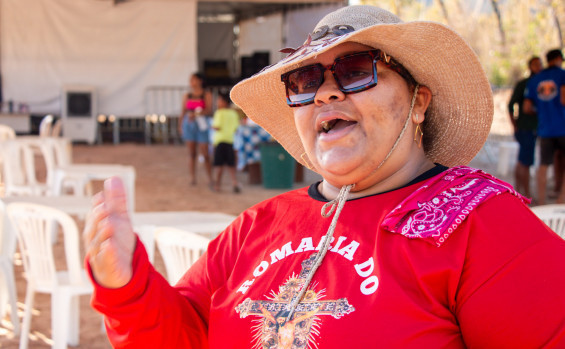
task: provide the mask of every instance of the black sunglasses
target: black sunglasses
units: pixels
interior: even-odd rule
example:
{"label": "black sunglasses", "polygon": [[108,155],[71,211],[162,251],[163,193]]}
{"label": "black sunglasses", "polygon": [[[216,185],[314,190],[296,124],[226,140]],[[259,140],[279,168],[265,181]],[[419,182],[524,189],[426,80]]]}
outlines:
{"label": "black sunglasses", "polygon": [[349,94],[364,91],[377,85],[377,70],[376,65],[377,61],[381,61],[398,73],[410,83],[416,83],[408,71],[399,64],[395,62],[388,56],[379,50],[371,50],[369,51],[359,52],[336,58],[332,64],[328,66],[324,66],[319,63],[298,68],[281,75],[281,80],[285,84],[287,100],[287,104],[291,107],[298,107],[310,104],[314,102],[315,96],[319,88],[324,83],[324,72],[329,69],[337,83],[339,90],[346,94]]}

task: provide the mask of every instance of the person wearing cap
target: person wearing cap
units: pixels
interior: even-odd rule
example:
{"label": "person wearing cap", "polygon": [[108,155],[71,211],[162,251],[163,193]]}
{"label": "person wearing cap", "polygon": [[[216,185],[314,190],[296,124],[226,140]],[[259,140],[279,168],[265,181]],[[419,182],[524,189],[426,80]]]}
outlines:
{"label": "person wearing cap", "polygon": [[300,48],[284,50],[289,56],[232,88],[231,98],[249,117],[270,132],[296,160],[322,175],[323,180],[306,188],[291,191],[253,206],[242,214],[208,246],[208,250],[172,288],[150,264],[144,248],[132,230],[127,213],[122,183],[116,178],[106,181],[103,193],[97,195],[85,229],[86,261],[95,289],[91,305],[105,315],[108,335],[114,347],[213,348],[548,348],[565,347],[565,242],[548,228],[526,206],[527,201],[509,185],[481,171],[464,166],[480,150],[488,134],[493,114],[493,97],[484,72],[471,48],[449,27],[429,22],[403,22],[391,13],[372,6],[348,6],[326,15]]}
{"label": "person wearing cap", "polygon": [[[546,53],[547,67],[528,81],[523,107],[524,112],[529,114],[537,112],[538,118],[538,136],[540,140],[540,150],[541,160],[536,174],[537,190],[537,204],[542,205],[546,204],[547,169],[553,162],[555,153],[565,154],[565,71],[561,67],[563,60],[563,55],[560,49],[553,49]],[[561,189],[557,198],[557,203],[565,203],[565,187],[563,183],[564,177],[562,177]]]}
{"label": "person wearing cap", "polygon": [[536,113],[530,114],[525,114],[522,107],[524,98],[524,94],[527,84],[531,77],[540,72],[543,68],[541,60],[538,56],[533,56],[528,61],[528,66],[530,73],[528,77],[521,80],[516,84],[508,104],[508,109],[510,120],[514,129],[514,136],[519,145],[518,161],[515,167],[515,186],[518,191],[527,197],[531,197],[530,188],[530,167],[534,164],[535,145],[536,141],[537,117]]}

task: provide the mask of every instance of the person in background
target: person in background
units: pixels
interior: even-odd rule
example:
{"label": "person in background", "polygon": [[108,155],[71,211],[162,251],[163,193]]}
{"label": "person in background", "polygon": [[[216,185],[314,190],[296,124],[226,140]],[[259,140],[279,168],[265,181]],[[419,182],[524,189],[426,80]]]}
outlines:
{"label": "person in background", "polygon": [[491,87],[475,52],[461,37],[447,26],[429,21],[402,22],[396,15],[373,6],[346,6],[325,16],[297,49],[286,49],[287,57],[233,87],[230,97],[250,118],[265,129],[298,161],[324,178],[305,188],[289,191],[246,209],[216,238],[210,242],[205,253],[173,287],[153,267],[129,220],[122,181],[109,178],[102,193],[96,195],[84,232],[87,267],[94,289],[91,305],[104,315],[109,339],[115,348],[405,348],[565,348],[565,241],[543,224],[528,207],[529,200],[501,181],[483,171],[465,166],[481,149],[490,131],[494,110]]}
{"label": "person in background", "polygon": [[209,148],[210,141],[209,132],[209,117],[212,113],[212,92],[205,88],[204,81],[204,76],[200,73],[195,73],[190,76],[189,83],[190,90],[183,98],[181,116],[178,124],[179,132],[187,145],[188,153],[188,163],[190,182],[193,186],[197,184],[196,166],[199,155],[203,157],[205,170],[209,180],[209,184],[212,189],[213,184],[212,169]]}
{"label": "person in background", "polygon": [[236,171],[244,171],[247,163],[245,154],[244,143],[242,132],[242,129],[248,124],[249,120],[243,111],[238,107],[235,108],[239,115],[240,121],[240,127],[238,127],[234,136],[234,141],[233,145],[236,156]]}
{"label": "person in background", "polygon": [[543,69],[542,62],[539,57],[534,56],[529,59],[528,64],[530,75],[526,78],[519,81],[516,85],[508,104],[509,117],[514,129],[514,136],[519,145],[518,161],[515,168],[515,189],[527,197],[532,197],[530,191],[530,167],[534,163],[537,123],[537,114],[524,114],[522,106],[525,92],[527,84],[531,77]]}
{"label": "person in background", "polygon": [[[554,160],[555,153],[558,149],[563,155],[565,151],[565,72],[561,67],[563,60],[563,55],[560,49],[549,50],[546,55],[547,67],[528,81],[523,107],[525,113],[530,114],[537,112],[538,120],[538,127],[537,132],[540,142],[541,161],[536,176],[537,188],[537,204],[542,205],[546,204],[547,182],[547,170]],[[557,200],[558,204],[565,202],[565,185],[562,184]]]}
{"label": "person in background", "polygon": [[232,181],[233,191],[238,194],[241,190],[236,175],[236,159],[233,145],[234,141],[234,136],[240,124],[240,116],[238,112],[230,107],[230,103],[229,93],[225,92],[219,92],[217,99],[217,109],[214,114],[212,124],[212,128],[215,130],[213,143],[214,145],[214,159],[213,164],[215,171],[215,178],[214,191],[220,191],[223,171],[224,167],[227,167],[229,173]]}

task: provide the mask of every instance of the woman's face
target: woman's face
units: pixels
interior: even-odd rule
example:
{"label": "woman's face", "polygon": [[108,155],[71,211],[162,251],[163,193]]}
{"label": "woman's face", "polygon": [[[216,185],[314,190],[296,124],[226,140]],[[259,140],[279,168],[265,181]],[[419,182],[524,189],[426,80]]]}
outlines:
{"label": "woman's face", "polygon": [[[326,69],[324,82],[317,91],[314,103],[305,106],[293,108],[296,126],[307,154],[317,171],[332,185],[339,186],[355,183],[358,191],[394,175],[406,162],[410,162],[411,152],[415,147],[418,152],[418,145],[413,141],[415,113],[419,114],[419,122],[423,122],[426,103],[421,103],[418,99],[406,132],[390,156],[380,169],[379,166],[392,148],[402,129],[409,112],[412,94],[406,81],[397,73],[378,61],[377,66],[378,82],[376,86],[362,92],[345,95],[338,87],[331,73]],[[320,55],[314,60],[304,62],[303,66],[319,62],[325,66],[332,64],[335,59],[344,55],[373,49],[367,46],[356,43],[344,43]],[[334,123],[337,119],[335,125],[327,134],[322,128],[324,122]]]}
{"label": "woman's face", "polygon": [[194,75],[193,74],[189,80],[189,83],[190,87],[194,89],[195,88],[199,88],[202,86],[202,82],[200,78],[198,76]]}

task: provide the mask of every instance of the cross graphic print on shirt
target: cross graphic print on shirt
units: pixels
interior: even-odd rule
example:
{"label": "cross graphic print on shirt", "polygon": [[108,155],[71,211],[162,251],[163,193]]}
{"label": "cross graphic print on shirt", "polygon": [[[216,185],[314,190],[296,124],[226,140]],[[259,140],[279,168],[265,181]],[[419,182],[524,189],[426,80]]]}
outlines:
{"label": "cross graphic print on shirt", "polygon": [[310,287],[297,307],[291,319],[287,322],[288,308],[293,298],[297,296],[304,284],[306,276],[312,267],[317,254],[317,252],[302,262],[302,269],[298,277],[293,274],[283,285],[279,286],[279,293],[273,291],[268,300],[254,300],[247,298],[234,309],[243,318],[252,315],[261,317],[257,320],[258,324],[254,327],[256,342],[254,348],[283,349],[297,349],[310,348],[310,341],[316,348],[314,336],[319,334],[320,316],[328,315],[337,319],[356,310],[345,298],[334,300],[321,300],[324,296],[324,290],[316,292],[314,286]]}

